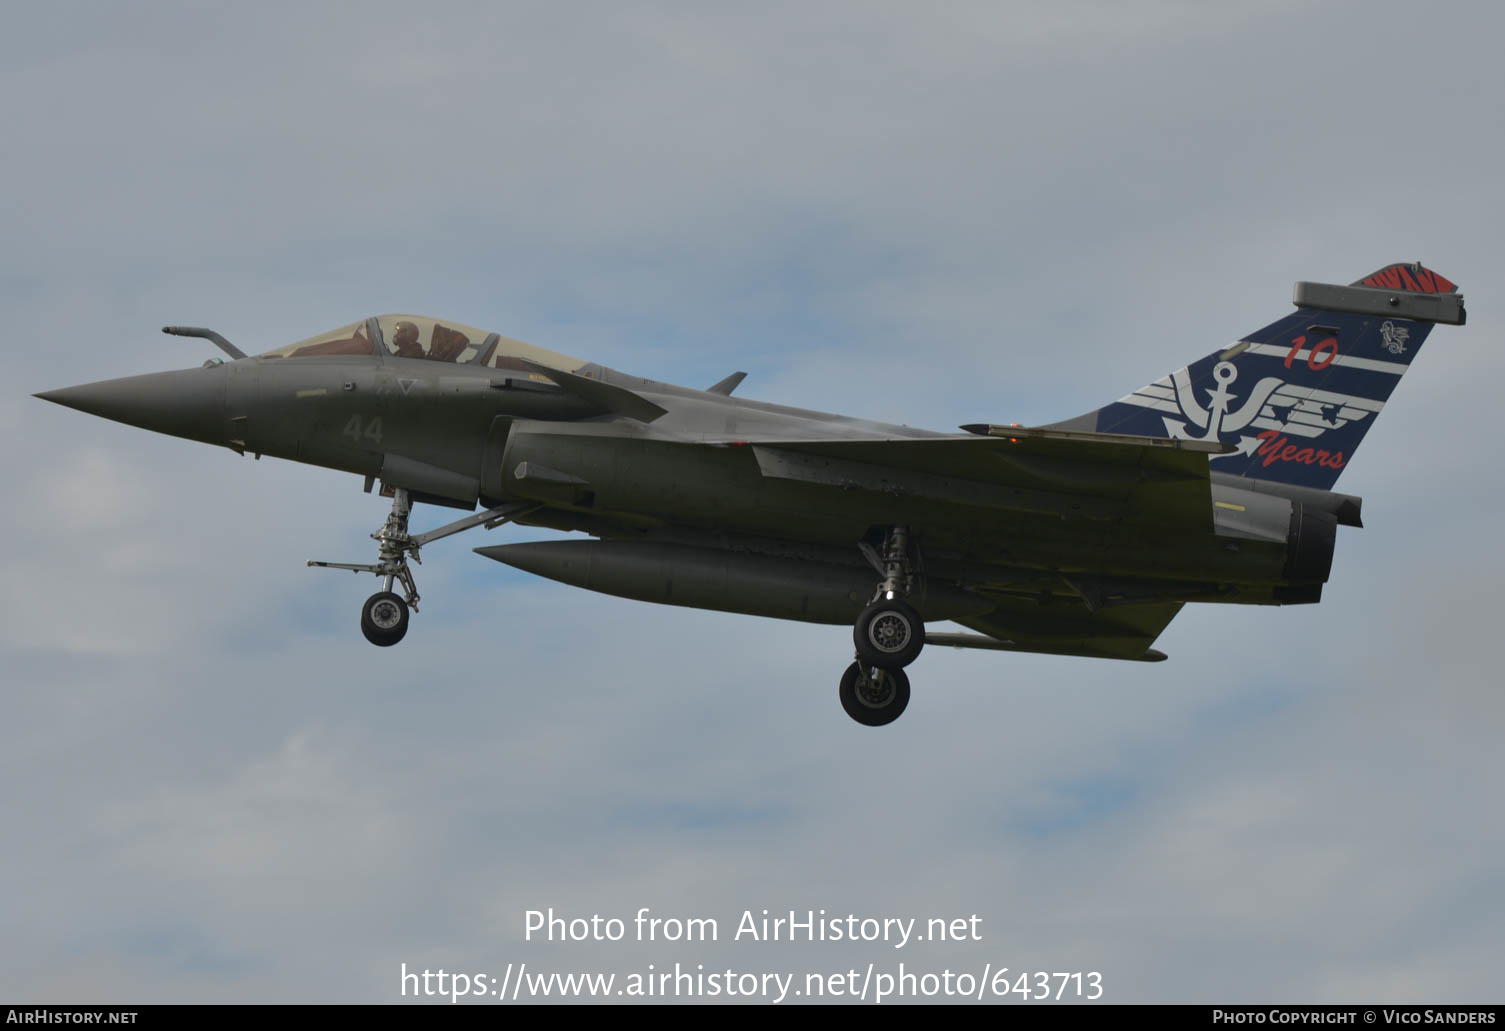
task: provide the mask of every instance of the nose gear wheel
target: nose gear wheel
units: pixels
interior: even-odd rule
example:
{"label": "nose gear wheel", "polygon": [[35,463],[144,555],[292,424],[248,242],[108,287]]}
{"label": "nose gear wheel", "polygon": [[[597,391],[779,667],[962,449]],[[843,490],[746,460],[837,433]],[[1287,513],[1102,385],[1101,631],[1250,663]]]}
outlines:
{"label": "nose gear wheel", "polygon": [[396,644],[405,636],[409,622],[409,608],[402,598],[388,590],[369,597],[362,607],[361,628],[364,635],[372,644],[384,647]]}

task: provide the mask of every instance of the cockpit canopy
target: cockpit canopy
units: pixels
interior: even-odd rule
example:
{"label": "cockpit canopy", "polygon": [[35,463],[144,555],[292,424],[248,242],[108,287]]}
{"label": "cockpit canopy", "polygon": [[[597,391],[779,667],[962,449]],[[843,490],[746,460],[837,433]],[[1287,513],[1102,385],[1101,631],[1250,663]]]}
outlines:
{"label": "cockpit canopy", "polygon": [[368,319],[335,329],[262,354],[262,359],[346,355],[381,355],[484,367],[527,370],[520,358],[572,372],[584,365],[582,361],[516,340],[456,323],[416,315],[394,314]]}

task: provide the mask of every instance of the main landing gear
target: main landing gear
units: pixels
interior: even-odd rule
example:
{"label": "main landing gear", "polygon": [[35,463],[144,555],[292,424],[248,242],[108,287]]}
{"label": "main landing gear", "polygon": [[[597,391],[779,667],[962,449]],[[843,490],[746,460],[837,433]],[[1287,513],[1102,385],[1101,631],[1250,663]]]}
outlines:
{"label": "main landing gear", "polygon": [[[366,639],[377,646],[388,647],[402,640],[408,629],[410,612],[417,612],[419,597],[409,563],[422,563],[418,552],[423,545],[480,525],[490,529],[511,521],[540,507],[530,503],[511,503],[467,517],[423,534],[409,536],[407,527],[412,504],[407,490],[398,488],[393,491],[393,507],[383,525],[370,536],[380,545],[376,564],[355,564],[309,560],[308,566],[373,573],[384,578],[384,589],[368,598],[362,607],[360,625]],[[394,593],[394,587],[401,587],[402,594]]]}
{"label": "main landing gear", "polygon": [[903,669],[915,660],[923,648],[925,636],[923,619],[904,599],[914,587],[906,527],[894,527],[885,537],[882,554],[864,542],[858,547],[883,577],[872,600],[859,615],[853,630],[856,660],[842,676],[838,693],[844,709],[854,720],[868,726],[881,726],[896,720],[903,712],[910,698],[909,680]]}

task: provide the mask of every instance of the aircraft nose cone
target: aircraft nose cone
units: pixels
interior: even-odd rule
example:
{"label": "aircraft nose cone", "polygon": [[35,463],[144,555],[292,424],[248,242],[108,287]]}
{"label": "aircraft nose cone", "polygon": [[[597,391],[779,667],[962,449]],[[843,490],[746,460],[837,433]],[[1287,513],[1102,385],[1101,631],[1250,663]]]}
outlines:
{"label": "aircraft nose cone", "polygon": [[226,439],[226,371],[223,365],[205,368],[148,374],[103,381],[39,393],[38,398],[126,424],[175,436],[212,443],[224,443]]}

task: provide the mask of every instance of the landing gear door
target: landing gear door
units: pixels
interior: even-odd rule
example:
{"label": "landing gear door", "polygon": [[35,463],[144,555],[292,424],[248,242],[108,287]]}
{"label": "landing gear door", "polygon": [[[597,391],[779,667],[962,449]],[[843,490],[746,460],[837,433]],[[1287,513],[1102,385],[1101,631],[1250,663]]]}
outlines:
{"label": "landing gear door", "polygon": [[497,416],[492,422],[488,432],[482,458],[481,473],[481,497],[484,504],[499,504],[504,500],[503,487],[505,480],[502,467],[503,455],[513,420],[506,416]]}

